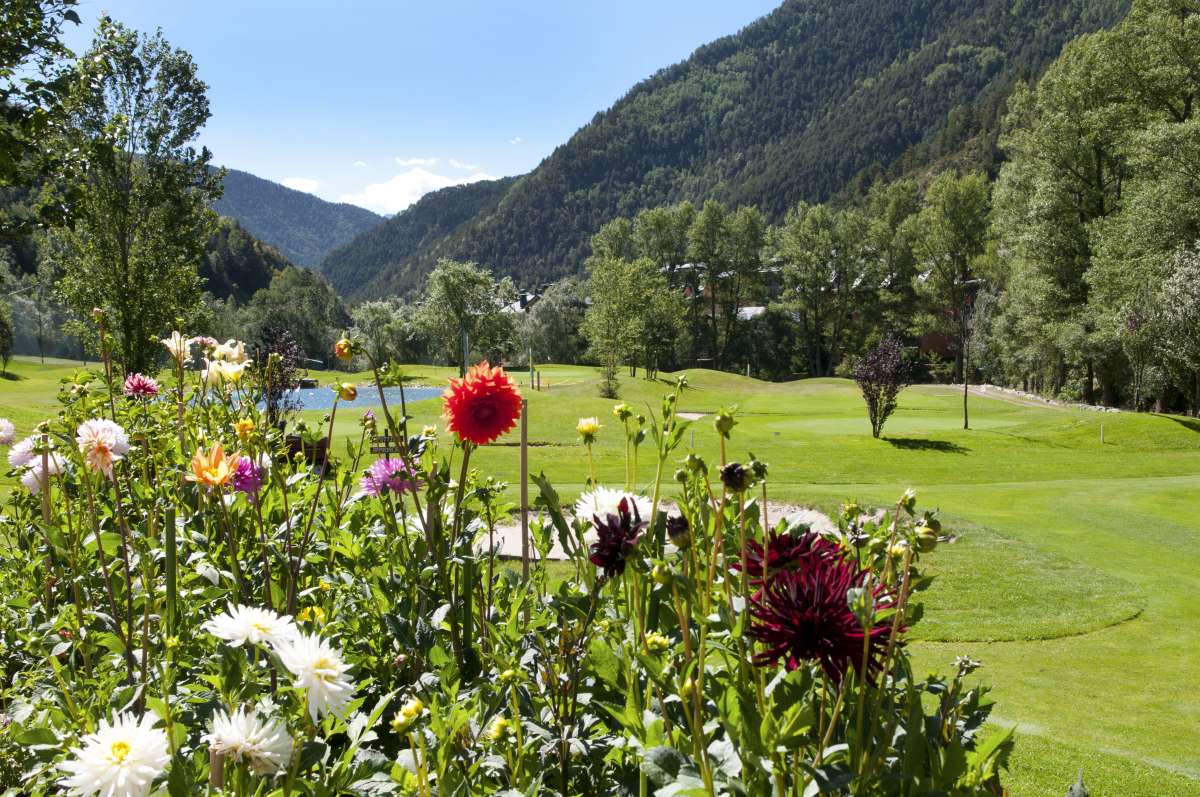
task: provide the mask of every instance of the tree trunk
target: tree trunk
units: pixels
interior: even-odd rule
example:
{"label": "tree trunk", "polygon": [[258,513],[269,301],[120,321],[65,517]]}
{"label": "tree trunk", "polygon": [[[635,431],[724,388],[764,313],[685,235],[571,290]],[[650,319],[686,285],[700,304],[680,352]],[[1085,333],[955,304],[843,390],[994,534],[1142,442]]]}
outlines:
{"label": "tree trunk", "polygon": [[1092,405],[1095,403],[1094,398],[1094,387],[1093,387],[1094,373],[1093,362],[1089,359],[1086,363],[1086,371],[1085,380],[1083,388],[1083,400],[1085,404]]}

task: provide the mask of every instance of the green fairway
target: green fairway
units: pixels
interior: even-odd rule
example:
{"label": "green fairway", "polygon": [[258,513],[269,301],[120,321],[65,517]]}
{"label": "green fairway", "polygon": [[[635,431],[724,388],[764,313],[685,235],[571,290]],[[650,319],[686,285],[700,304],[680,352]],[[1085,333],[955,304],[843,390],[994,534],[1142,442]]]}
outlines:
{"label": "green fairway", "polygon": [[[905,391],[882,440],[874,440],[854,383],[832,379],[773,384],[711,371],[691,371],[680,411],[709,414],[722,407],[739,406],[729,457],[743,460],[750,451],[770,465],[770,491],[780,500],[829,508],[846,498],[884,506],[910,486],[917,489],[919,507],[940,507],[945,527],[960,536],[927,560],[938,581],[922,597],[927,611],[911,642],[919,665],[948,671],[955,656],[968,654],[985,664],[974,677],[994,685],[998,720],[1020,725],[1011,781],[1013,795],[1062,795],[1082,767],[1093,797],[1200,795],[1200,694],[1200,609],[1191,594],[1200,584],[1200,423],[1177,417],[1093,412],[971,397],[972,430],[961,430],[961,394],[944,386],[918,386]],[[528,392],[532,472],[546,471],[565,498],[574,498],[586,479],[587,459],[574,430],[578,417],[597,415],[603,425],[595,452],[600,481],[617,484],[624,479],[624,438],[609,401],[598,397],[595,369],[551,366],[542,370],[542,392]],[[78,365],[17,359],[12,369],[21,379],[0,381],[0,416],[11,417],[21,434],[54,411],[57,382]],[[473,464],[516,487],[518,456],[516,432],[477,453]],[[622,377],[621,398],[646,414],[657,408],[668,383]],[[710,417],[695,422],[694,449],[712,463],[720,457]],[[435,398],[409,406],[415,427],[437,422],[441,405]],[[412,367],[413,383],[441,385],[451,369]],[[357,436],[361,410],[338,412],[336,433]],[[643,449],[638,478],[644,484],[653,477],[649,443]],[[685,433],[681,458],[692,446],[692,434]]]}

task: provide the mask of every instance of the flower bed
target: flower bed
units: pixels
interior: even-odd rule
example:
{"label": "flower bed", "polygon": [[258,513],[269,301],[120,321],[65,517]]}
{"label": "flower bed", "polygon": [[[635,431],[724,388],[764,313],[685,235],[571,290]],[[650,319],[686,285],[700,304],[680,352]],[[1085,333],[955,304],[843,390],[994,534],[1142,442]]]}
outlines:
{"label": "flower bed", "polygon": [[[366,416],[358,440],[330,444],[326,456],[289,455],[288,431],[255,409],[271,383],[272,360],[252,364],[241,345],[175,335],[163,341],[176,367],[174,382],[105,371],[62,386],[60,413],[21,439],[0,420],[0,437],[25,489],[13,491],[0,520],[4,601],[0,604],[0,787],[13,793],[146,794],[541,794],[998,794],[1012,732],[982,733],[991,706],[983,690],[963,684],[977,664],[964,658],[951,678],[914,677],[905,650],[905,632],[920,619],[921,563],[942,537],[936,517],[917,511],[910,492],[882,516],[846,506],[835,532],[818,532],[766,518],[769,471],[765,463],[727,460],[736,422],[729,412],[714,416],[723,461],[712,464],[678,450],[689,422],[674,412],[683,381],[645,416],[620,403],[613,413],[628,442],[625,485],[591,485],[570,520],[548,476],[539,474],[530,543],[543,557],[555,541],[569,556],[570,577],[552,580],[538,561],[525,580],[477,544],[512,512],[501,484],[470,468],[471,453],[515,426],[522,408],[519,390],[503,370],[480,364],[444,393],[446,429],[410,430],[403,408],[389,407],[379,384],[380,414]],[[379,425],[401,451],[373,462],[368,445]],[[327,423],[330,436],[340,403],[357,395],[357,385],[337,384]],[[589,417],[577,427],[587,454],[605,425]],[[207,361],[200,372],[183,367],[198,347]],[[337,356],[360,353],[354,341],[342,340]],[[652,471],[650,495],[632,489]],[[675,509],[663,511],[668,487]]]}

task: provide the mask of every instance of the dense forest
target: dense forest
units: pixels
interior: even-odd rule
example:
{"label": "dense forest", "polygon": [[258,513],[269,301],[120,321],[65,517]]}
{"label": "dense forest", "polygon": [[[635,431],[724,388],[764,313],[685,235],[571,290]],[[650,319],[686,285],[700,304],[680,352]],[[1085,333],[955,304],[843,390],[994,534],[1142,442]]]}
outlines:
{"label": "dense forest", "polygon": [[412,271],[417,265],[406,256],[417,250],[429,250],[458,233],[461,227],[479,215],[492,212],[499,200],[512,185],[515,177],[451,187],[429,193],[397,216],[363,233],[330,254],[322,269],[327,278],[345,296],[385,296],[411,289],[414,281],[423,282],[425,274]]}
{"label": "dense forest", "polygon": [[[330,255],[322,267],[350,298],[416,292],[439,256],[475,260],[527,286],[581,271],[590,238],[608,220],[659,205],[714,199],[732,206],[753,205],[774,223],[799,201],[821,201],[866,187],[874,177],[967,159],[967,166],[995,169],[995,139],[1004,99],[1018,79],[1035,76],[1077,35],[1113,24],[1128,7],[1122,0],[987,0],[970,4],[945,0],[856,0],[834,4],[793,0],[740,32],[699,48],[690,58],[643,81],[558,148],[532,172],[515,181],[496,203],[486,202],[465,222],[458,222],[478,196],[463,192],[435,201],[440,214],[456,199],[466,203],[441,237],[397,235],[395,247],[349,245]],[[435,199],[385,222],[384,227],[429,226],[405,216],[425,216]]]}
{"label": "dense forest", "polygon": [[223,195],[211,205],[222,216],[234,217],[246,231],[274,247],[290,261],[298,265],[316,267],[333,250],[380,223],[383,218],[370,211],[350,204],[328,202],[317,197],[238,170],[227,169],[223,183]]}

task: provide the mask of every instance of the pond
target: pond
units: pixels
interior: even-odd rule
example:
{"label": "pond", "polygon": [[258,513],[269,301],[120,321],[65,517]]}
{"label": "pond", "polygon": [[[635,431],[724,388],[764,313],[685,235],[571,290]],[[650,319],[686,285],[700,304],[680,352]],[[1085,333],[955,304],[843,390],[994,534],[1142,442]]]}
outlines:
{"label": "pond", "polygon": [[[333,407],[334,392],[327,386],[313,388],[303,388],[295,390],[288,398],[297,400],[301,410],[327,410]],[[358,385],[358,396],[353,402],[339,401],[339,407],[376,407],[380,405],[378,392],[373,384]],[[442,394],[443,388],[419,386],[404,387],[404,396],[407,403],[434,398]],[[400,404],[400,387],[386,387],[384,393],[389,408],[398,408]]]}

